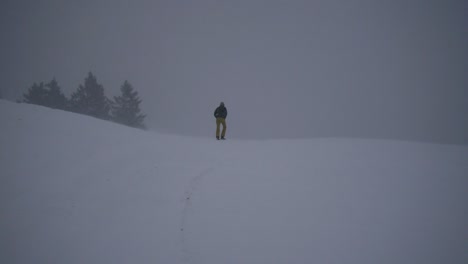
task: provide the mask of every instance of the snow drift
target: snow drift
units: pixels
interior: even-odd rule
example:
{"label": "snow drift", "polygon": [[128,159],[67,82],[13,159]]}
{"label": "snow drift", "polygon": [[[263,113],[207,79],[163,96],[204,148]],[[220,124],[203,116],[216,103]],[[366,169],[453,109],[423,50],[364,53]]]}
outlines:
{"label": "snow drift", "polygon": [[468,147],[379,140],[333,139],[243,141],[233,139],[221,142],[208,138],[194,138],[158,134],[129,128],[89,117],[32,105],[16,104],[0,100],[0,263],[7,263],[241,263],[412,263],[468,263],[468,244],[467,227]]}

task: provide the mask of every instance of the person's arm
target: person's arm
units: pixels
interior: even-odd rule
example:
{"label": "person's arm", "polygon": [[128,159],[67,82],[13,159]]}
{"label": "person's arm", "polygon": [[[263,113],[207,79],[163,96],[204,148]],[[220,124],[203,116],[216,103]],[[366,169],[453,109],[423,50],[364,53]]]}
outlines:
{"label": "person's arm", "polygon": [[214,112],[214,117],[216,118],[217,113],[218,109],[217,107]]}

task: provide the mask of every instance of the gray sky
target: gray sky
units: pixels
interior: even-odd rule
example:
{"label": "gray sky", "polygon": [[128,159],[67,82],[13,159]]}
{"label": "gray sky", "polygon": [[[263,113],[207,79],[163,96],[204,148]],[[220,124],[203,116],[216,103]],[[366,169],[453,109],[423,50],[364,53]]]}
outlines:
{"label": "gray sky", "polygon": [[245,0],[231,1],[180,1],[174,0],[154,1],[90,0],[80,1],[2,0],[0,11],[1,47],[0,74],[4,96],[16,99],[34,82],[47,81],[55,77],[67,95],[77,88],[89,71],[95,73],[109,96],[115,95],[124,80],[128,79],[141,96],[143,111],[148,115],[147,123],[152,129],[196,136],[214,136],[214,108],[223,100],[228,108],[228,137],[256,139],[263,138],[328,137],[358,137],[387,138],[468,144],[468,5],[466,1],[399,0],[387,1],[346,0],[272,1]]}

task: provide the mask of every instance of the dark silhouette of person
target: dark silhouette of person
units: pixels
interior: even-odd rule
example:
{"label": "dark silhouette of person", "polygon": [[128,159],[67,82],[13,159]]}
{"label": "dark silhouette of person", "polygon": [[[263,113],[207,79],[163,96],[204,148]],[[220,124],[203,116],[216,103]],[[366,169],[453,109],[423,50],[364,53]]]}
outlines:
{"label": "dark silhouette of person", "polygon": [[215,109],[214,115],[216,119],[216,137],[218,141],[220,138],[220,125],[224,126],[223,127],[223,129],[221,133],[221,139],[223,140],[225,139],[226,129],[227,128],[225,118],[226,120],[227,114],[227,110],[224,104],[224,102],[221,102],[219,106]]}

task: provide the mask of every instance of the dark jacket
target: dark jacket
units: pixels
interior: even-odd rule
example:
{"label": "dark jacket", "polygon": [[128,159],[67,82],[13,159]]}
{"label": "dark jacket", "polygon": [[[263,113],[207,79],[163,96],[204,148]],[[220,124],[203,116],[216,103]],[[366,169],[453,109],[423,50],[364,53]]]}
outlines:
{"label": "dark jacket", "polygon": [[223,105],[219,105],[221,106],[217,107],[214,113],[214,116],[217,118],[226,118],[227,116],[227,110],[225,106]]}

